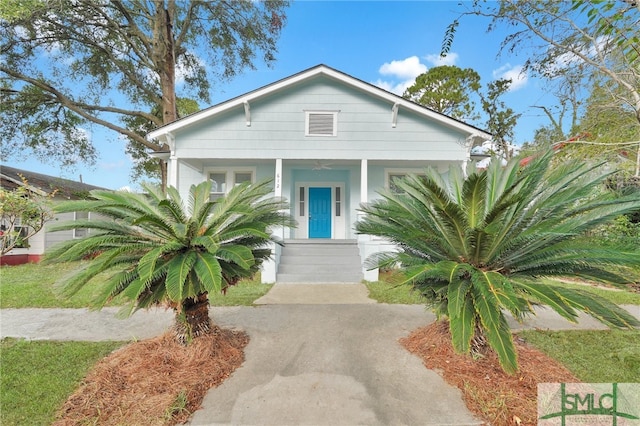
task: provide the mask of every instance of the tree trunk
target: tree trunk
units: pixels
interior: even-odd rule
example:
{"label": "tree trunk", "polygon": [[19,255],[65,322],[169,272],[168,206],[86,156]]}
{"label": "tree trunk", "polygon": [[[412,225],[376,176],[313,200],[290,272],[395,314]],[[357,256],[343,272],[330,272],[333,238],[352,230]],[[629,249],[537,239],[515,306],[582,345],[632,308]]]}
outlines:
{"label": "tree trunk", "polygon": [[472,357],[476,358],[480,358],[484,357],[489,349],[490,349],[483,329],[478,325],[479,319],[478,319],[476,324],[475,331],[474,335],[471,340],[471,350],[470,350]]}
{"label": "tree trunk", "polygon": [[[169,0],[165,7],[163,0],[157,0],[156,18],[154,22],[154,61],[157,65],[157,69],[162,95],[161,100],[162,120],[165,125],[177,120],[177,106],[175,82],[176,68],[175,43],[173,29],[173,23],[175,11],[175,4],[174,0]],[[164,191],[167,186],[166,164],[161,165],[161,185]]]}
{"label": "tree trunk", "polygon": [[634,176],[636,177],[640,177],[640,145],[639,143],[636,157],[636,164]]}
{"label": "tree trunk", "polygon": [[167,187],[168,185],[168,166],[167,161],[160,159],[158,160],[161,177],[161,188],[162,192],[166,194]]}
{"label": "tree trunk", "polygon": [[211,332],[213,324],[209,316],[209,302],[207,293],[200,293],[196,300],[190,298],[183,301],[181,312],[176,312],[176,322],[174,326],[174,332],[176,340],[183,345],[188,345],[193,339]]}

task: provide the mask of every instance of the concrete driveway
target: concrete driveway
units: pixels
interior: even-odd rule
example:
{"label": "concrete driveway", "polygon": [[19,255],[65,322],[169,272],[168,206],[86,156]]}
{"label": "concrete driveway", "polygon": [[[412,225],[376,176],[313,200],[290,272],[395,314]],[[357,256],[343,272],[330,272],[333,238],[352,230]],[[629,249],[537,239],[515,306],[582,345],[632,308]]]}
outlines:
{"label": "concrete driveway", "polygon": [[458,389],[447,385],[436,372],[427,370],[418,358],[401,347],[397,340],[417,327],[428,324],[435,319],[420,306],[370,304],[332,305],[269,305],[252,308],[237,308],[215,313],[215,321],[224,326],[242,328],[252,337],[246,349],[246,362],[220,386],[209,391],[200,410],[192,418],[191,425],[467,425],[480,423],[465,407]]}

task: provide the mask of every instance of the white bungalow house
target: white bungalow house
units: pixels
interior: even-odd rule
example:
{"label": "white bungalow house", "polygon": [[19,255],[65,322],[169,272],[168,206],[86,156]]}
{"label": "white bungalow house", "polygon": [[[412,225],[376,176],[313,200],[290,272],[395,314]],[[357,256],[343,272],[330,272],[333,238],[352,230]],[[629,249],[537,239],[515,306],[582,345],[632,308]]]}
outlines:
{"label": "white bungalow house", "polygon": [[[298,222],[298,228],[274,230],[285,239],[285,250],[274,247],[274,261],[263,269],[262,282],[327,282],[377,279],[377,271],[366,271],[361,263],[371,253],[389,248],[383,240],[354,233],[354,224],[358,219],[360,204],[376,199],[378,189],[393,187],[393,180],[409,173],[419,173],[428,165],[446,173],[452,164],[465,170],[472,165],[471,150],[492,136],[482,130],[424,107],[325,65],[319,65],[186,117],[150,132],[147,137],[166,144],[171,151],[162,154],[168,162],[168,183],[185,195],[190,185],[209,179],[214,182],[211,197],[220,196],[236,183],[272,178],[274,183],[274,195],[286,197],[290,203],[290,212]],[[325,243],[321,246],[304,251],[305,243]],[[355,250],[355,257],[340,250],[350,246]],[[332,252],[334,257],[323,257]]]}
{"label": "white bungalow house", "polygon": [[[80,182],[60,178],[20,169],[0,164],[0,187],[7,191],[13,191],[20,187],[25,187],[30,192],[45,197],[49,197],[52,204],[67,200],[74,200],[86,198],[91,190],[103,188]],[[39,262],[47,249],[60,242],[84,237],[88,231],[80,228],[74,230],[53,232],[49,230],[50,226],[58,221],[63,222],[87,219],[91,217],[91,213],[81,212],[74,212],[70,213],[56,213],[43,229],[31,236],[27,240],[4,255],[0,255],[0,265],[13,265]],[[8,225],[6,218],[0,215],[0,232],[4,232]],[[28,231],[17,222],[14,230],[19,231]]]}

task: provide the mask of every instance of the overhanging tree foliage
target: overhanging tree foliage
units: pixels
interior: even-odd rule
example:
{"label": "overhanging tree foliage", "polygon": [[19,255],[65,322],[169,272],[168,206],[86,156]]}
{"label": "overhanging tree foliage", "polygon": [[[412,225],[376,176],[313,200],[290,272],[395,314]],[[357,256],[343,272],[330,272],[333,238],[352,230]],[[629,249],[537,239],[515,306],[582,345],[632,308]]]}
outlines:
{"label": "overhanging tree foliage", "polygon": [[[17,6],[6,10],[0,18],[1,61],[0,146],[4,154],[28,151],[42,158],[66,163],[95,161],[96,150],[86,131],[78,130],[89,124],[100,125],[136,141],[151,150],[163,150],[162,146],[146,139],[126,125],[122,118],[140,118],[159,126],[173,121],[177,118],[176,103],[178,88],[184,96],[207,102],[214,83],[231,78],[246,68],[253,68],[258,57],[269,65],[275,60],[276,42],[285,21],[286,0],[255,1],[249,0],[129,0],[17,0]],[[153,113],[154,107],[162,111],[159,116]]]}
{"label": "overhanging tree foliage", "polygon": [[577,311],[584,311],[611,327],[639,327],[640,322],[626,311],[590,293],[542,283],[539,278],[568,275],[622,286],[629,281],[613,272],[614,268],[637,266],[640,262],[640,247],[603,245],[600,240],[580,238],[585,232],[626,213],[640,210],[640,191],[625,196],[603,192],[603,183],[613,173],[598,165],[588,165],[575,162],[551,166],[552,152],[536,157],[525,167],[517,157],[505,166],[494,160],[486,171],[475,173],[464,179],[459,168],[452,168],[447,179],[433,169],[427,169],[423,176],[413,175],[397,182],[402,193],[383,192],[383,198],[360,208],[367,215],[355,226],[358,233],[383,237],[396,245],[399,251],[374,256],[368,260],[371,267],[400,267],[406,274],[405,282],[412,283],[425,295],[438,316],[448,317],[454,348],[460,352],[469,352],[475,335],[479,343],[485,339],[495,351],[504,370],[513,374],[517,369],[516,353],[504,311],[519,319],[531,313],[535,304],[547,305],[569,321],[577,321]]}
{"label": "overhanging tree foliage", "polygon": [[500,157],[509,160],[513,155],[512,149],[514,136],[514,129],[521,114],[516,114],[514,110],[506,105],[500,98],[507,93],[511,84],[511,80],[507,79],[499,79],[488,83],[486,93],[480,93],[482,109],[487,115],[486,127],[488,132],[492,134],[492,141]]}
{"label": "overhanging tree foliage", "polygon": [[[611,99],[632,113],[640,128],[640,60],[639,56],[640,36],[640,1],[575,0],[562,2],[551,0],[537,1],[507,0],[496,3],[477,0],[468,4],[468,10],[461,15],[484,17],[490,19],[489,30],[507,26],[513,30],[502,42],[502,51],[511,52],[529,49],[530,53],[523,70],[532,72],[547,80],[552,87],[554,82],[564,82],[570,79],[572,85],[581,84],[590,89],[595,80],[606,84]],[[443,46],[444,55],[451,47],[459,20],[455,20],[445,35]],[[635,147],[635,175],[640,177],[640,142]]]}
{"label": "overhanging tree foliage", "polygon": [[596,158],[607,161],[610,167],[615,167],[624,172],[619,175],[619,179],[625,179],[634,174],[639,184],[637,148],[640,143],[640,124],[637,120],[634,111],[618,99],[616,91],[620,87],[609,87],[610,80],[606,79],[602,81],[595,81],[591,89],[591,94],[585,103],[585,112],[580,118],[578,128],[581,136],[579,140],[564,144],[558,152],[559,158]]}
{"label": "overhanging tree foliage", "polygon": [[[162,180],[162,161],[149,156],[147,145],[141,143],[139,140],[128,137],[125,152],[132,160],[134,164],[132,170],[132,178],[139,179],[146,177],[152,179]],[[158,126],[155,123],[139,116],[123,117],[123,122],[129,130],[131,130],[143,137]],[[200,109],[198,104],[194,99],[178,98],[176,100],[178,118],[183,117],[196,112]],[[151,113],[159,118],[163,115],[159,106],[154,106]]]}

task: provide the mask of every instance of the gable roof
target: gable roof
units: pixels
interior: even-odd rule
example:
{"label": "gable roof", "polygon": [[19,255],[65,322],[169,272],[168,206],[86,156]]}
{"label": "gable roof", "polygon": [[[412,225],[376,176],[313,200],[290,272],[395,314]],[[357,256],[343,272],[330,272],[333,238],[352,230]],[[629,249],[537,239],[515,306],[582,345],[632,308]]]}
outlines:
{"label": "gable roof", "polygon": [[9,190],[13,190],[20,186],[24,185],[22,177],[26,179],[29,190],[44,195],[51,194],[54,190],[58,190],[55,195],[70,199],[75,199],[82,198],[90,191],[94,189],[106,189],[100,187],[66,179],[51,176],[2,165],[0,167],[0,187]]}
{"label": "gable roof", "polygon": [[147,134],[147,140],[155,139],[164,140],[175,131],[182,129],[222,112],[277,92],[318,76],[325,76],[375,97],[389,102],[391,107],[396,105],[433,120],[448,127],[453,128],[476,137],[478,141],[491,139],[491,135],[483,130],[423,106],[390,92],[325,65],[321,64],[226,101],[210,107],[155,129]]}

